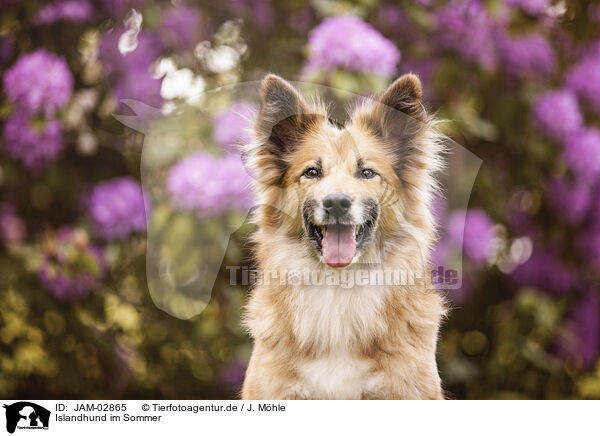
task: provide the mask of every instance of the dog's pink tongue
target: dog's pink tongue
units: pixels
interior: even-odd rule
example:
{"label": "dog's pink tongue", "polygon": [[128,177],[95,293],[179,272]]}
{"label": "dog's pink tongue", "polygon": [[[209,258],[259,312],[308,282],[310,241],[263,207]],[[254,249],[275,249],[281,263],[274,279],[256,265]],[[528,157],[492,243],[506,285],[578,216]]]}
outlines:
{"label": "dog's pink tongue", "polygon": [[346,266],[351,263],[356,251],[356,244],[354,226],[338,225],[329,225],[325,231],[322,243],[322,253],[325,261],[329,266],[337,268]]}

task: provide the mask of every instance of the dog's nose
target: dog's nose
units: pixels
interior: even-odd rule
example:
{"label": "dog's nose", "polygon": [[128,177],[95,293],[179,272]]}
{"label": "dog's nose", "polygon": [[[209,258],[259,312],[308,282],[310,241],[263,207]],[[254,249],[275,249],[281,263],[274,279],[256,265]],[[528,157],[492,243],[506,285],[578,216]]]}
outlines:
{"label": "dog's nose", "polygon": [[326,196],[323,200],[323,206],[331,216],[337,218],[341,217],[348,212],[351,206],[351,199],[348,195],[341,193],[334,193]]}

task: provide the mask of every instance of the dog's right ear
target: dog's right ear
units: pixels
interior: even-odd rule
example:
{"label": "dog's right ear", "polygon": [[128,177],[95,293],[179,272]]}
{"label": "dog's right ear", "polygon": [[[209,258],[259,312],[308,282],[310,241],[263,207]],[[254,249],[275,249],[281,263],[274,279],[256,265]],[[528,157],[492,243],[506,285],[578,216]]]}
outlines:
{"label": "dog's right ear", "polygon": [[289,153],[299,140],[300,136],[310,126],[311,116],[309,106],[301,95],[290,83],[275,75],[269,74],[263,79],[261,89],[261,106],[256,126],[257,132],[274,146],[273,152],[282,154]]}
{"label": "dog's right ear", "polygon": [[[283,114],[288,116],[300,113],[306,112],[307,106],[303,98],[297,90],[288,82],[282,78],[273,74],[269,74],[263,80],[261,86],[261,113],[268,115],[278,115]],[[271,114],[274,110],[278,114]]]}
{"label": "dog's right ear", "polygon": [[288,82],[276,75],[270,74],[263,79],[260,92],[261,102],[260,111],[255,120],[254,129],[257,141],[256,161],[254,166],[259,167],[260,173],[271,181],[281,180],[288,166],[287,159],[301,139],[304,133],[319,120],[325,117],[318,115],[316,110],[306,102],[300,93]]}

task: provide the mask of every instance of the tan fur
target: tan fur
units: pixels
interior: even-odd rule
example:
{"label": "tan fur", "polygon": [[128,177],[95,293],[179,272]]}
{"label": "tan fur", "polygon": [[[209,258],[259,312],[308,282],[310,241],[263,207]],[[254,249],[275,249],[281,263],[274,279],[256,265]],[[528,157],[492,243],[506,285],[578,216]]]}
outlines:
{"label": "tan fur", "polygon": [[[339,129],[328,122],[325,107],[316,103],[307,103],[286,81],[269,75],[263,83],[263,107],[256,123],[255,139],[246,150],[256,176],[254,187],[260,205],[253,217],[259,228],[254,236],[256,262],[262,271],[319,271],[326,273],[332,269],[321,260],[307,241],[300,208],[305,198],[321,198],[329,192],[343,191],[356,200],[368,196],[378,198],[381,210],[374,239],[356,261],[343,269],[347,272],[373,267],[423,271],[424,283],[419,285],[380,286],[375,284],[359,285],[347,290],[335,285],[308,286],[304,284],[284,283],[257,284],[246,307],[245,323],[255,342],[242,391],[242,399],[443,399],[435,355],[438,327],[445,310],[441,296],[429,287],[426,273],[431,246],[435,238],[435,225],[431,210],[431,198],[436,188],[434,173],[440,166],[441,143],[433,132],[431,118],[422,111],[420,85],[415,75],[401,77],[378,101],[368,101],[355,108],[345,128]],[[287,136],[295,145],[278,164],[267,149],[270,127],[260,124],[277,111],[277,98],[268,94],[276,85],[299,106],[294,109],[307,115],[286,128],[297,129],[302,134]],[[380,105],[392,101],[402,111],[420,119],[418,125],[410,125],[410,144],[403,144],[374,133],[382,124],[385,113]],[[326,177],[318,181],[302,179],[303,170],[317,161],[321,162]],[[380,174],[375,179],[365,180],[355,176],[358,158]],[[406,154],[394,154],[393,147],[409,147]],[[392,95],[409,90],[409,97]],[[276,168],[285,164],[285,171]]]}

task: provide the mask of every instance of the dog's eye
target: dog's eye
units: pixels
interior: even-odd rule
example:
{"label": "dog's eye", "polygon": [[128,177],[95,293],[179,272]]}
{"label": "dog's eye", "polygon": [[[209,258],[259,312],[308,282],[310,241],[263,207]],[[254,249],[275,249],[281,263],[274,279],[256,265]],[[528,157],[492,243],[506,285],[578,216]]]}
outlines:
{"label": "dog's eye", "polygon": [[363,178],[370,179],[376,176],[378,174],[372,169],[367,168],[361,170],[361,174]]}
{"label": "dog's eye", "polygon": [[320,177],[321,174],[319,169],[315,167],[308,167],[303,174],[306,178],[312,179]]}

